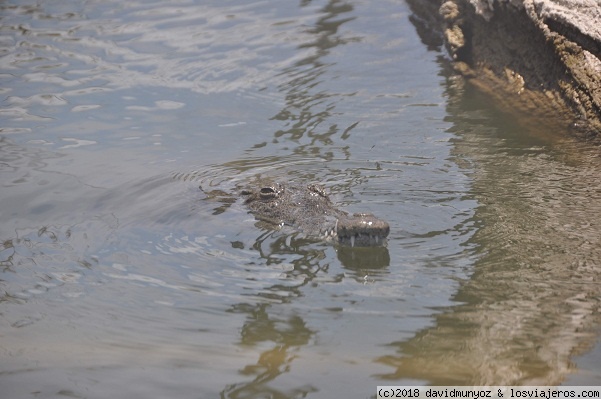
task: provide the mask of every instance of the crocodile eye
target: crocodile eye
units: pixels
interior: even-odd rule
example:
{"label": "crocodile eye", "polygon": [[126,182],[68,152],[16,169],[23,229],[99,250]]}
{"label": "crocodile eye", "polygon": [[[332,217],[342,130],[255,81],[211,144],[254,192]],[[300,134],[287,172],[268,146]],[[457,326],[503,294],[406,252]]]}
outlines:
{"label": "crocodile eye", "polygon": [[277,196],[277,194],[276,189],[275,191],[273,187],[264,187],[260,189],[260,197],[263,199],[270,199],[278,197]]}

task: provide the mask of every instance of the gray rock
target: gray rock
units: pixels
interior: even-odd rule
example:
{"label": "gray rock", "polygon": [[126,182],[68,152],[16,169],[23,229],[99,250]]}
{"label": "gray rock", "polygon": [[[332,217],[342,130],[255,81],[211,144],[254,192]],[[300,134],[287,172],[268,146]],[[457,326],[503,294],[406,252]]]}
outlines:
{"label": "gray rock", "polygon": [[[431,37],[442,36],[456,70],[463,74],[470,82],[496,99],[500,107],[517,115],[525,124],[535,129],[569,131],[584,138],[601,141],[601,39],[601,0],[407,0],[418,20],[427,22]],[[438,11],[438,17],[431,15]]]}

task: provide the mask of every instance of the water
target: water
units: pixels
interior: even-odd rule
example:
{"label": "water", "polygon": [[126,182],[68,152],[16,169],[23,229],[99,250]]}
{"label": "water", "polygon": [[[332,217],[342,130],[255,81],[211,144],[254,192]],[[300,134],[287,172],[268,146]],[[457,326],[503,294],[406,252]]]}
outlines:
{"label": "water", "polygon": [[[264,2],[106,2],[2,3],[1,37],[0,230],[0,385],[6,397],[175,397],[228,398],[373,397],[377,384],[601,384],[599,369],[599,200],[601,168],[597,149],[562,138],[566,132],[539,131],[502,113],[450,70],[441,50],[423,43],[410,21],[411,11],[403,1],[277,3]],[[391,223],[388,248],[350,250],[308,240],[290,231],[273,231],[257,223],[235,199],[235,189],[259,178],[321,182],[345,211],[369,211]]]}

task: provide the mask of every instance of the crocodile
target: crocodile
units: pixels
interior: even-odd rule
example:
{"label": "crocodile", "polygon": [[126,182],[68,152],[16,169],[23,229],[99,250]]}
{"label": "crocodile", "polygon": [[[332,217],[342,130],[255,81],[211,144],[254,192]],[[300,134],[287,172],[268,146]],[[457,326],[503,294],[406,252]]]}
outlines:
{"label": "crocodile", "polygon": [[291,183],[265,183],[242,191],[245,204],[256,219],[263,221],[275,226],[290,226],[300,231],[308,237],[314,237],[345,246],[356,247],[362,247],[385,246],[390,229],[389,224],[370,213],[358,213],[350,214],[335,207],[323,187],[315,184],[306,185]]}

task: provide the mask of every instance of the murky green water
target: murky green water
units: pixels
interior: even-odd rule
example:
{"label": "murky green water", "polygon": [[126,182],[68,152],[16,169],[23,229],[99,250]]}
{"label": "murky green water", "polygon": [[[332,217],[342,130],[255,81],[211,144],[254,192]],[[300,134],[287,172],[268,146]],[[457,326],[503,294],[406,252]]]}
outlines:
{"label": "murky green water", "polygon": [[[491,104],[450,72],[442,52],[422,42],[410,20],[411,10],[401,1],[204,2],[5,2],[0,5],[0,78],[2,95],[0,145],[0,386],[7,397],[109,397],[288,398],[373,397],[377,384],[601,384],[599,336],[601,165],[597,149],[561,138],[564,132],[535,132],[497,112]],[[392,225],[387,249],[340,249],[290,233],[265,229],[237,202],[204,194],[216,190],[228,192],[259,177],[323,183],[344,210],[374,212]]]}

